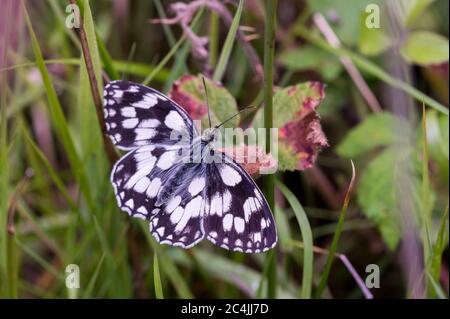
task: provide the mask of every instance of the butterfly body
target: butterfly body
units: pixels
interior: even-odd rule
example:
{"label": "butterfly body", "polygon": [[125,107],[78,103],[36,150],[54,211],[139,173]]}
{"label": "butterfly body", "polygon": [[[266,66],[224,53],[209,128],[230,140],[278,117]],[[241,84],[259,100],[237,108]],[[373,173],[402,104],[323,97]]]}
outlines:
{"label": "butterfly body", "polygon": [[240,165],[223,153],[213,148],[217,137],[217,128],[207,129],[203,134],[199,135],[190,117],[182,108],[169,98],[156,90],[131,82],[121,81],[114,81],[107,84],[104,91],[105,121],[107,132],[117,147],[129,151],[114,165],[111,175],[111,180],[119,207],[131,216],[148,220],[150,231],[158,242],[186,248],[192,247],[204,238],[225,249],[250,253],[257,253],[265,251],[273,247],[277,240],[276,230],[271,211],[261,192],[255,183]]}

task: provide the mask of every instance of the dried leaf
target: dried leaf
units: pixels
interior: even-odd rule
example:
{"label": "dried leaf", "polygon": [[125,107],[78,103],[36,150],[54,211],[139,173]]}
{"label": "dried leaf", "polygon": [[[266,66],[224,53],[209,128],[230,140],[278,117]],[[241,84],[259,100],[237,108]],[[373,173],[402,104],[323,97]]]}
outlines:
{"label": "dried leaf", "polygon": [[280,160],[281,169],[291,170],[295,169],[302,170],[312,167],[317,157],[319,151],[328,144],[326,137],[322,130],[319,116],[316,109],[324,98],[325,94],[323,84],[318,82],[308,82],[286,88],[276,93],[274,97],[274,102],[275,112],[286,120],[276,121],[279,125],[279,140],[280,156],[285,159],[282,164]]}

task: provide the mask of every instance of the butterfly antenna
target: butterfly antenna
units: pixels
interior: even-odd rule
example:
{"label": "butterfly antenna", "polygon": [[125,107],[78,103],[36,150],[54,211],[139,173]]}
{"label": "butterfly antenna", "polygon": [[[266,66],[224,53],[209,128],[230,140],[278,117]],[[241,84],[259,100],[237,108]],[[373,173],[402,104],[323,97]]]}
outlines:
{"label": "butterfly antenna", "polygon": [[242,109],[238,112],[218,125],[214,127],[216,128],[214,129],[217,129],[221,127],[223,125],[237,116],[243,112],[248,110],[250,109],[254,109],[257,107],[253,106],[248,106],[250,107],[246,107]]}
{"label": "butterfly antenna", "polygon": [[211,128],[212,123],[211,125],[210,109],[209,107],[207,86],[206,85],[205,79],[202,75],[203,86],[204,85],[206,99],[206,103],[207,107],[208,115],[209,128]]}

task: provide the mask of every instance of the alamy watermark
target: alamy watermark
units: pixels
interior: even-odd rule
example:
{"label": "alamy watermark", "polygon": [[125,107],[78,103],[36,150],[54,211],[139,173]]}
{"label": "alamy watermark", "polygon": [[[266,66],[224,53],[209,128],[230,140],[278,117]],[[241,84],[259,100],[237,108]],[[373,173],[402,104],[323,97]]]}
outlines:
{"label": "alamy watermark", "polygon": [[366,276],[365,283],[366,287],[370,289],[375,288],[380,288],[380,270],[378,265],[374,264],[369,264],[368,266],[367,264],[365,271],[368,275]]}
{"label": "alamy watermark", "polygon": [[66,18],[65,23],[66,27],[70,29],[76,28],[80,28],[81,19],[80,12],[80,8],[75,4],[70,4],[66,6],[65,12],[68,14]]}
{"label": "alamy watermark", "polygon": [[367,15],[365,18],[365,26],[370,29],[378,29],[381,27],[380,22],[380,9],[379,5],[375,4],[368,4],[365,9],[365,13],[366,11]]}

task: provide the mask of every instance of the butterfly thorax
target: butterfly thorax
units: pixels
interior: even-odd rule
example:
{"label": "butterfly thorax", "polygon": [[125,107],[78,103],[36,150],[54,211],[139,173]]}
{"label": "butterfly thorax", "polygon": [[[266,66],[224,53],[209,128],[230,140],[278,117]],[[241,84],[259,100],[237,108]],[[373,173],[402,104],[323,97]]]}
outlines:
{"label": "butterfly thorax", "polygon": [[201,140],[209,144],[215,142],[217,139],[217,132],[218,132],[217,128],[209,128],[205,129],[202,135]]}

